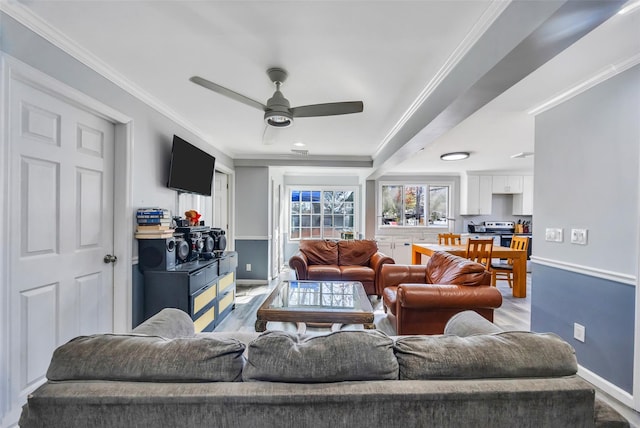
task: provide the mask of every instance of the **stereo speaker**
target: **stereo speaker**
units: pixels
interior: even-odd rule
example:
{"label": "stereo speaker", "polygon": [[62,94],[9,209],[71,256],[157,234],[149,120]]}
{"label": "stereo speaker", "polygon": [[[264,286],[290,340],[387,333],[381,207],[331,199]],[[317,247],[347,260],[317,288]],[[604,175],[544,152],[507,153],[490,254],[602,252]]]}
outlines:
{"label": "stereo speaker", "polygon": [[163,239],[142,239],[138,240],[138,263],[139,269],[143,272],[147,270],[156,271],[162,271],[174,268],[176,264],[176,243],[174,237]]}

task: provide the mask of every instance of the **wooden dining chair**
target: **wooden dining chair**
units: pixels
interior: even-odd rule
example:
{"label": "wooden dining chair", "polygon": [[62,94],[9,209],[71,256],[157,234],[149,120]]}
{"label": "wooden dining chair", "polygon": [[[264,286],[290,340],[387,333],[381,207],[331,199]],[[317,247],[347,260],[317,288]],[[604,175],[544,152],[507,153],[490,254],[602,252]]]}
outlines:
{"label": "wooden dining chair", "polygon": [[494,241],[493,239],[469,239],[467,242],[466,254],[466,258],[481,264],[485,266],[486,270],[491,271],[492,254]]}
{"label": "wooden dining chair", "polygon": [[[496,286],[497,279],[502,279],[507,280],[510,287],[513,288],[513,259],[510,258],[505,261],[501,260],[500,262],[491,264],[492,278],[491,286]],[[530,238],[525,236],[514,236],[511,241],[510,248],[514,249],[527,251]]]}
{"label": "wooden dining chair", "polygon": [[438,240],[440,245],[460,245],[461,243],[461,235],[459,234],[447,233],[441,233],[439,234],[438,235]]}

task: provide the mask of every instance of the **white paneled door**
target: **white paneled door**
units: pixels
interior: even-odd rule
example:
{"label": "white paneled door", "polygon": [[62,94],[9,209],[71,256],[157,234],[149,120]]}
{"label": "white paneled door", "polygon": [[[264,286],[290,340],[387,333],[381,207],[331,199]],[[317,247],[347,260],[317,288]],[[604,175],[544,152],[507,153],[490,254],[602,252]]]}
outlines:
{"label": "white paneled door", "polygon": [[10,79],[8,134],[9,146],[9,258],[9,314],[11,321],[9,364],[10,368],[11,408],[15,410],[25,402],[27,394],[43,381],[53,350],[75,336],[113,331],[113,263],[105,263],[105,255],[113,255],[113,193],[114,125],[82,108],[22,80]]}

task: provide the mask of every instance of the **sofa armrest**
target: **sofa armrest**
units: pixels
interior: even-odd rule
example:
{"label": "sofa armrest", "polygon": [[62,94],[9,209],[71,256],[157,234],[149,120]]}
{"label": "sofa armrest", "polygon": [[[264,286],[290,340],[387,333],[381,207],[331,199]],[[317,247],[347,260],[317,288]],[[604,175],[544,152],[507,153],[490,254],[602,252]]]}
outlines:
{"label": "sofa armrest", "polygon": [[503,330],[474,311],[468,310],[459,313],[453,316],[447,323],[444,330],[444,334],[454,335],[461,337],[465,337],[478,334],[490,334],[504,331]]}
{"label": "sofa armrest", "polygon": [[179,309],[173,308],[165,308],[142,323],[132,330],[132,333],[159,336],[170,339],[175,338],[194,336],[195,332],[193,321],[187,313]]}
{"label": "sofa armrest", "polygon": [[307,258],[304,253],[299,251],[289,259],[289,264],[290,268],[294,270],[296,274],[296,278],[299,280],[306,280],[308,277],[308,262]]}
{"label": "sofa armrest", "polygon": [[380,252],[376,252],[370,259],[369,263],[370,267],[374,270],[375,274],[374,285],[377,295],[380,296],[382,293],[383,288],[380,280],[382,267],[386,265],[391,265],[395,264],[394,259]]}
{"label": "sofa armrest", "polygon": [[441,309],[445,308],[488,309],[492,309],[500,307],[502,303],[502,296],[500,292],[497,288],[489,286],[468,286],[449,284],[411,284],[403,283],[398,286],[397,293],[397,303],[399,307],[413,309]]}

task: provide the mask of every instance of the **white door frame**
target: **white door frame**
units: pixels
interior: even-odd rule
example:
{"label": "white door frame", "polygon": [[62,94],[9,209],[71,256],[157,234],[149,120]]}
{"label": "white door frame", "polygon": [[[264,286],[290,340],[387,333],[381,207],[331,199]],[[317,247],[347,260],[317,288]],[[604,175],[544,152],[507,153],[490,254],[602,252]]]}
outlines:
{"label": "white door frame", "polygon": [[[113,324],[112,328],[114,332],[128,332],[132,325],[132,262],[133,220],[131,182],[131,173],[133,142],[133,123],[132,119],[79,91],[0,51],[0,127],[3,131],[0,135],[0,202],[0,242],[8,242],[11,226],[8,222],[9,187],[10,183],[9,170],[10,149],[9,144],[8,125],[10,112],[8,108],[9,96],[8,92],[10,78],[27,82],[32,86],[68,103],[90,111],[115,125],[114,169],[119,170],[114,175],[114,232],[114,253],[119,259],[114,265],[113,286]],[[0,251],[0,325],[0,349],[8,350],[12,325],[9,315],[10,289],[8,285],[9,273],[8,251]],[[8,352],[1,352],[0,357],[0,416],[0,426],[6,426],[17,421],[20,409],[11,409],[10,384],[10,370]]]}

